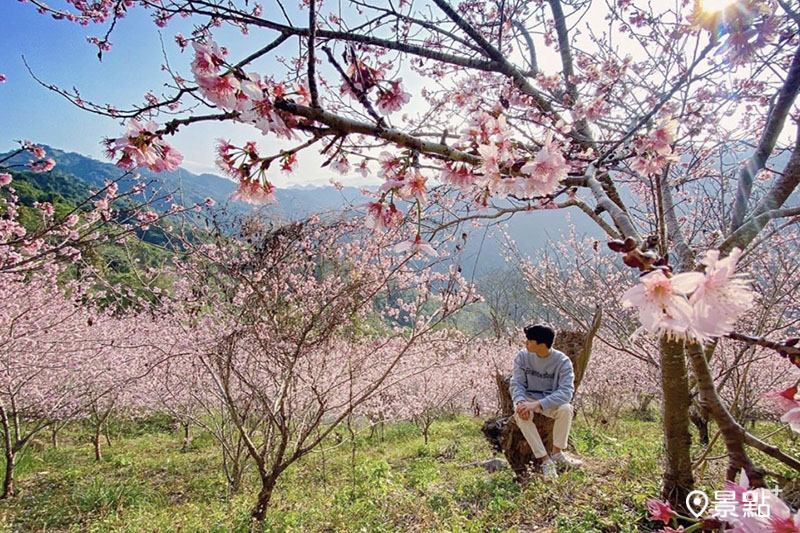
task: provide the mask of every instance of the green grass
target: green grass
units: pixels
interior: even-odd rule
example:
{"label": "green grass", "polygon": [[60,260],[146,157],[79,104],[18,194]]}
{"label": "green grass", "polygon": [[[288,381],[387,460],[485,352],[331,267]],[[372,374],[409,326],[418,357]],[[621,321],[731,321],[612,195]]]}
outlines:
{"label": "green grass", "polygon": [[[516,483],[508,470],[490,474],[481,468],[462,465],[493,455],[479,430],[483,420],[461,416],[441,419],[434,424],[426,446],[417,427],[409,423],[386,426],[385,439],[360,433],[354,443],[329,441],[326,453],[315,452],[286,471],[278,484],[265,525],[267,531],[393,532],[397,531],[510,532],[629,532],[654,530],[645,517],[645,502],[658,494],[661,469],[662,439],[658,422],[644,422],[626,418],[611,427],[597,428],[582,417],[577,418],[571,440],[576,453],[586,461],[585,469],[568,472],[551,484],[536,477],[524,487]],[[0,515],[3,531],[94,532],[247,532],[249,514],[258,486],[252,471],[246,475],[241,493],[231,494],[220,468],[220,453],[212,437],[197,433],[187,452],[180,452],[182,436],[163,420],[155,419],[112,428],[113,447],[105,447],[103,461],[94,462],[91,447],[77,428],[63,437],[61,447],[26,452],[19,458],[16,498],[0,503]],[[711,491],[721,485],[724,461],[711,462],[699,480],[700,487]],[[773,437],[789,453],[800,455],[800,447],[783,432]],[[786,475],[789,471],[757,454],[755,458],[770,469]],[[766,424],[756,432],[765,434],[771,428]]]}

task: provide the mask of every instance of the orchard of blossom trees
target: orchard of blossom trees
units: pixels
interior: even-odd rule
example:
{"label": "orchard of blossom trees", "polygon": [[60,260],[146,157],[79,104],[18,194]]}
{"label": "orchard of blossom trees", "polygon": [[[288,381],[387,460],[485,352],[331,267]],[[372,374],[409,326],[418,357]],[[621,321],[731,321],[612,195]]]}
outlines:
{"label": "orchard of blossom trees", "polygon": [[[800,6],[789,0],[682,1],[674,3],[571,0],[442,0],[385,2],[305,0],[287,10],[281,1],[211,0],[67,0],[59,8],[28,0],[43,15],[93,28],[98,55],[113,54],[115,32],[131,10],[145,10],[167,38],[164,91],[124,105],[86,101],[77,90],[47,86],[89,112],[117,118],[126,128],[104,140],[107,156],[132,180],[136,169],[176,170],[183,158],[169,138],[201,122],[233,122],[252,136],[248,143],[208,140],[220,169],[238,183],[237,198],[255,204],[275,201],[274,173],[291,173],[305,156],[342,175],[377,176],[382,183],[356,215],[311,219],[276,229],[254,216],[226,229],[210,222],[203,237],[175,235],[176,259],[167,267],[139,273],[151,294],[122,312],[95,304],[102,282],[87,270],[73,282],[61,271],[82,262],[81,248],[95,241],[114,242],[159,219],[142,183],[121,203],[114,181],[61,221],[43,204],[40,228],[30,233],[18,223],[11,174],[0,174],[5,213],[0,230],[0,292],[26,296],[4,300],[2,416],[6,464],[5,497],[13,492],[13,458],[33,434],[79,416],[93,420],[98,459],[102,427],[108,417],[166,409],[188,425],[204,426],[220,443],[227,480],[237,488],[244,468],[255,468],[261,485],[251,518],[262,523],[278,477],[355,412],[374,419],[413,418],[427,439],[430,422],[444,410],[492,411],[494,393],[473,390],[506,361],[507,342],[469,339],[451,328],[453,315],[482,298],[461,274],[460,254],[470,226],[526,216],[534,233],[538,210],[561,210],[585,218],[606,236],[602,241],[567,235],[534,258],[524,258],[509,242],[508,258],[541,314],[562,327],[587,329],[596,305],[606,312],[587,379],[586,401],[607,412],[614,401],[660,405],[664,439],[663,500],[651,510],[666,523],[695,487],[690,428],[694,422],[703,440],[724,442],[730,486],[763,490],[767,473],[753,458],[755,449],[799,472],[800,461],[742,424],[765,410],[764,394],[778,389],[783,421],[800,431],[800,405],[792,371],[800,362],[797,307],[800,158]],[[45,154],[26,142],[33,171],[53,168]],[[234,28],[251,48],[235,56],[224,40]],[[799,519],[778,499],[772,507],[796,529]],[[170,28],[188,20],[194,27],[188,35]],[[170,211],[210,210],[213,201]],[[762,531],[756,523],[741,522],[738,531]]]}

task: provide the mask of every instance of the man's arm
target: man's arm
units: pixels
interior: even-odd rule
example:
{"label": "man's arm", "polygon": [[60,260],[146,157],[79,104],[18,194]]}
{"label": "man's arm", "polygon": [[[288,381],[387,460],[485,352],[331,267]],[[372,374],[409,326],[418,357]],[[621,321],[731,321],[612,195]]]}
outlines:
{"label": "man's arm", "polygon": [[509,391],[515,408],[519,402],[526,400],[525,394],[526,392],[526,378],[524,369],[522,367],[522,355],[520,352],[514,360],[512,374],[509,383]]}
{"label": "man's arm", "polygon": [[541,406],[542,410],[549,410],[554,409],[571,401],[574,390],[574,374],[572,364],[570,360],[566,360],[559,369],[559,373],[558,388],[552,393],[541,400]]}

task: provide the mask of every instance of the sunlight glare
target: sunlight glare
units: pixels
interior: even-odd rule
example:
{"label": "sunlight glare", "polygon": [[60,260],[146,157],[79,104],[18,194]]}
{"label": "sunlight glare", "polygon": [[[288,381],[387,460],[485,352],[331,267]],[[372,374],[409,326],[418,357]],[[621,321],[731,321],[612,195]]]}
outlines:
{"label": "sunlight glare", "polygon": [[735,3],[738,0],[700,0],[700,5],[703,12],[708,13],[712,13],[719,12],[723,11],[731,5]]}

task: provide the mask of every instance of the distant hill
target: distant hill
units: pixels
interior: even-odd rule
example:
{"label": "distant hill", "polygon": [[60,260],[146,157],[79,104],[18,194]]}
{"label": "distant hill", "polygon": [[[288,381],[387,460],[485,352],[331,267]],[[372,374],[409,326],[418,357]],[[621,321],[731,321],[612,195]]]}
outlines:
{"label": "distant hill", "polygon": [[[92,188],[102,187],[104,180],[118,178],[122,171],[113,164],[96,160],[79,154],[45,146],[48,156],[57,161],[53,172],[33,175],[37,188],[73,199]],[[571,221],[579,235],[589,235],[603,240],[603,233],[577,209],[568,219],[563,211],[543,210],[517,214],[502,222],[520,250],[525,254],[531,254],[546,245],[548,241],[568,232]],[[184,169],[157,174],[145,169],[139,171],[145,178],[154,180],[162,190],[174,191],[177,202],[186,205],[204,202],[205,198],[211,197],[219,204],[225,205],[232,214],[246,213],[252,206],[230,199],[237,185],[229,179],[209,173],[195,174]],[[357,205],[369,201],[358,188],[346,187],[340,191],[331,186],[302,186],[304,187],[276,189],[278,203],[265,208],[266,215],[285,220],[301,218],[314,213],[339,209],[348,204]],[[463,270],[468,275],[479,275],[505,265],[498,239],[499,233],[496,228],[474,228],[469,224],[462,229],[469,234],[463,257]],[[24,164],[30,160],[29,154],[23,153],[6,164]],[[153,207],[167,209],[168,205]]]}

